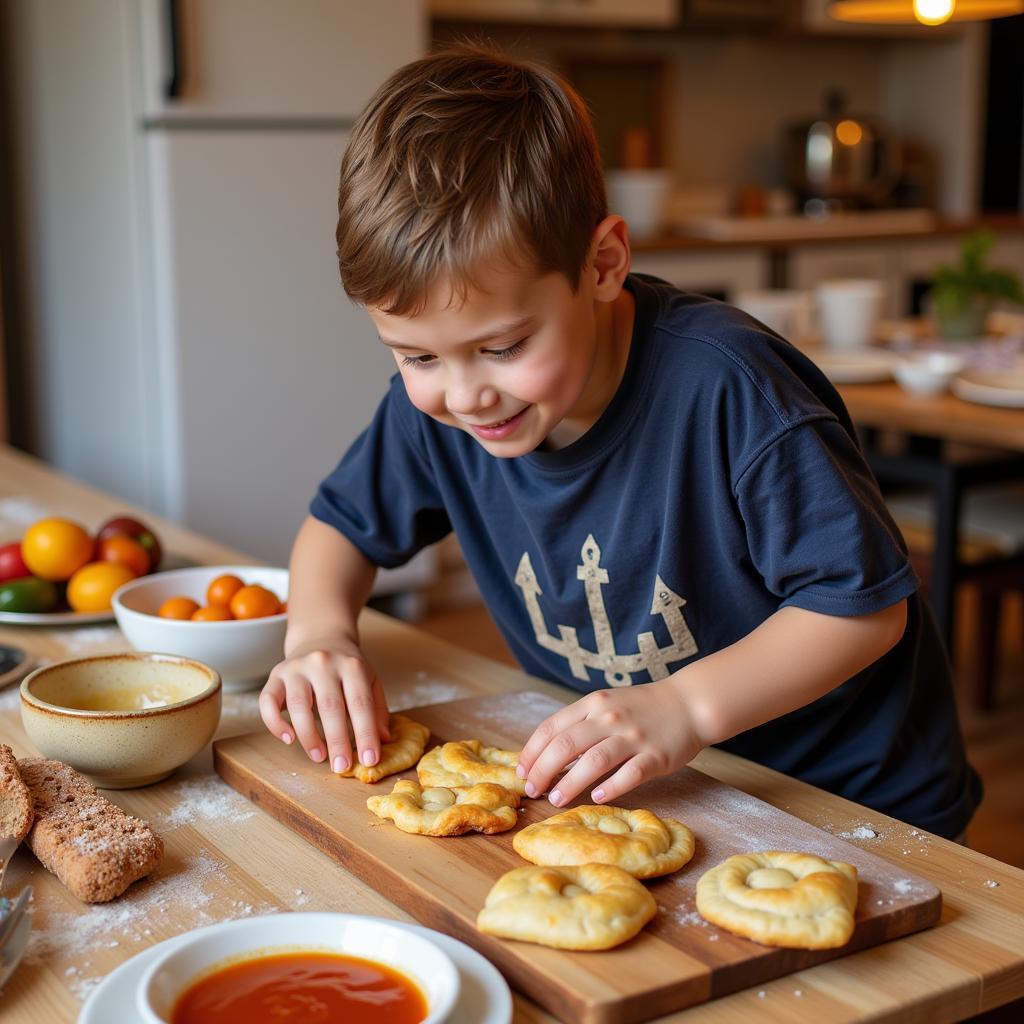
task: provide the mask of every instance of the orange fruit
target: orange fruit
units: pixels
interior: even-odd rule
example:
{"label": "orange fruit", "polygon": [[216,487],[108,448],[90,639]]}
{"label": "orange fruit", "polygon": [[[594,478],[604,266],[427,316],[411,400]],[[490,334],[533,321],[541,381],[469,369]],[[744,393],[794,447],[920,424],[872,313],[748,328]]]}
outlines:
{"label": "orange fruit", "polygon": [[211,604],[197,609],[191,616],[191,621],[222,621],[231,620],[233,617],[229,609],[223,605],[215,605]]}
{"label": "orange fruit", "polygon": [[22,539],[21,550],[23,560],[33,575],[56,581],[68,580],[75,572],[91,560],[93,555],[93,541],[85,529],[75,522],[57,517],[41,519],[30,526]]}
{"label": "orange fruit", "polygon": [[66,594],[68,603],[73,610],[79,612],[98,612],[110,609],[112,594],[122,585],[135,578],[135,573],[126,566],[111,562],[90,562],[75,571],[68,582]]}
{"label": "orange fruit", "polygon": [[190,598],[182,596],[175,596],[166,600],[160,607],[158,614],[161,617],[188,621],[199,608],[198,603]]}
{"label": "orange fruit", "polygon": [[208,586],[206,598],[209,605],[229,606],[233,595],[244,586],[244,582],[236,576],[231,574],[225,574],[215,578]]}
{"label": "orange fruit", "polygon": [[120,564],[128,567],[137,577],[148,573],[150,565],[150,557],[148,552],[141,543],[126,535],[113,535],[99,541],[97,545],[96,557],[100,561]]}
{"label": "orange fruit", "polygon": [[247,585],[238,590],[231,599],[230,610],[236,619],[249,619],[269,616],[280,613],[280,601],[271,591],[259,585]]}

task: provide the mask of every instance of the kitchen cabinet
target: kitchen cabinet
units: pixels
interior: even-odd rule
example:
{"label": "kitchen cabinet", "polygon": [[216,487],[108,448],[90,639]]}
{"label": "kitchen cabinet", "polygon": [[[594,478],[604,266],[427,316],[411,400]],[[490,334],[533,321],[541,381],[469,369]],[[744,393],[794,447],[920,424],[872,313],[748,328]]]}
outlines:
{"label": "kitchen cabinet", "polygon": [[683,20],[686,27],[719,27],[724,29],[769,28],[780,26],[785,23],[793,8],[792,0],[683,0]]}
{"label": "kitchen cabinet", "polygon": [[687,253],[665,252],[646,252],[633,255],[632,271],[651,274],[683,289],[732,301],[740,291],[762,289],[769,285],[769,258],[766,252],[758,249],[718,251],[708,249]]}
{"label": "kitchen cabinet", "polygon": [[435,19],[446,20],[581,26],[586,27],[663,28],[676,26],[679,22],[681,0],[429,0],[429,13]]}

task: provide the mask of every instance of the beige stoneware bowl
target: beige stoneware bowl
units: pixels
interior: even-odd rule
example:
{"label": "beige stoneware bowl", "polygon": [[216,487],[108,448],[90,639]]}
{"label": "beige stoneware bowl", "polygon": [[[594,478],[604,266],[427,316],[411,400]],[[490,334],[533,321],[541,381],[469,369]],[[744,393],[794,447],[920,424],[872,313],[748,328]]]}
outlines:
{"label": "beige stoneware bowl", "polygon": [[201,662],[166,654],[127,652],[76,658],[36,669],[20,685],[22,723],[32,743],[43,756],[68,763],[100,787],[114,789],[139,787],[159,781],[197,754],[214,735],[220,718],[222,685],[218,672]]}

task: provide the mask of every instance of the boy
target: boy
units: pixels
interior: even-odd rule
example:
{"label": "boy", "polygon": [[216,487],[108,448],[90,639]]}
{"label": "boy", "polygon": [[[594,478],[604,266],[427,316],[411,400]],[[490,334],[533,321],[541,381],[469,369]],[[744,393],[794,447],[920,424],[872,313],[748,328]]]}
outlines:
{"label": "boy", "polygon": [[613,802],[645,780],[680,768],[712,743],[945,836],[961,834],[980,798],[980,782],[965,761],[947,662],[895,528],[858,448],[852,424],[835,391],[808,358],[738,310],[629,272],[628,226],[607,210],[595,138],[580,99],[550,72],[478,50],[437,53],[399,70],[375,95],[354,129],[341,169],[337,239],[342,280],[350,298],[364,305],[400,368],[373,421],[320,488],[293,550],[286,659],[272,671],[259,702],[269,730],[343,772],[355,756],[374,764],[387,733],[387,708],[380,682],[360,651],[356,623],[378,566],[396,566],[454,529],[490,609],[525,670],[587,694],[540,725],[523,748],[519,769],[529,791],[561,807],[604,778],[589,798]]}

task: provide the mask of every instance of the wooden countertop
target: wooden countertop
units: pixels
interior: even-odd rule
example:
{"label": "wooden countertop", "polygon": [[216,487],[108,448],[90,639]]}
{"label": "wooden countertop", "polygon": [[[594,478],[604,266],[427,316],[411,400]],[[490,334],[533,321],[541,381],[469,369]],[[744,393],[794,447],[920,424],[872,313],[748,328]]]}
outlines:
{"label": "wooden countertop", "polygon": [[759,240],[716,239],[678,232],[667,232],[659,237],[641,240],[631,240],[631,248],[637,254],[713,250],[757,249],[776,251],[808,246],[873,244],[883,242],[917,241],[961,236],[984,226],[999,235],[1024,235],[1024,217],[1012,214],[988,214],[974,218],[960,220],[940,219],[930,228],[912,231],[856,234],[843,232],[817,234],[813,237],[759,239]]}
{"label": "wooden countertop", "polygon": [[894,430],[966,444],[989,446],[1010,451],[1024,452],[1024,409],[995,407],[967,401],[949,393],[933,396],[916,396],[905,391],[896,382],[841,384],[836,387],[857,426]]}
{"label": "wooden countertop", "polygon": [[[166,839],[167,853],[153,879],[138,884],[113,903],[90,908],[78,902],[23,849],[13,857],[6,886],[11,895],[30,882],[34,887],[33,946],[0,997],[5,1021],[72,1022],[84,996],[119,963],[155,942],[209,922],[280,909],[337,910],[411,920],[393,904],[231,790],[213,775],[209,748],[168,780],[147,788],[109,794],[116,803],[152,822]],[[943,917],[937,927],[663,1018],[667,1021],[729,1021],[749,1019],[788,1021],[953,1021],[1024,997],[1024,872],[724,752],[706,749],[694,762],[700,770],[831,832],[854,833],[852,841],[941,887],[944,899]],[[533,686],[565,701],[569,692],[431,637],[410,626],[369,611],[362,618],[363,642],[383,680],[393,709]],[[3,518],[39,509],[70,514],[92,527],[108,514],[133,511],[130,505],[81,486],[12,449],[0,448],[0,530],[10,532]],[[20,643],[42,659],[125,646],[115,627],[0,628],[0,642]],[[252,561],[225,547],[136,510],[155,525],[169,551],[210,563]],[[260,729],[255,693],[226,694],[218,737]],[[22,756],[32,753],[20,723],[16,690],[0,690],[0,738]],[[554,1019],[517,994],[514,1019],[519,1024],[549,1024]],[[874,838],[856,839],[861,826],[878,833]]]}

